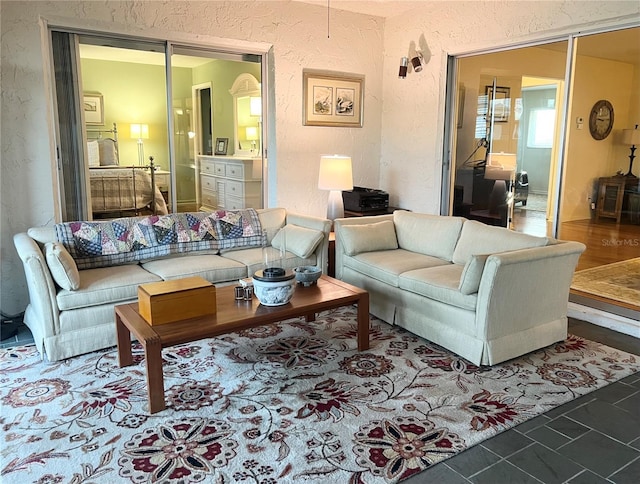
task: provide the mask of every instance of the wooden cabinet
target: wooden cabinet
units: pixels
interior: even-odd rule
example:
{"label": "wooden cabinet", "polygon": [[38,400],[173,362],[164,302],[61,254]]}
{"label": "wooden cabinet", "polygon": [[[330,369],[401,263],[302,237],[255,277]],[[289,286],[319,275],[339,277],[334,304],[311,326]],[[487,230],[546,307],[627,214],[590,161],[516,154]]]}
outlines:
{"label": "wooden cabinet", "polygon": [[262,202],[261,159],[223,157],[215,156],[198,156],[198,179],[199,183],[198,194],[198,205],[200,210],[207,211],[218,209],[226,209],[230,210],[248,208],[262,208]]}
{"label": "wooden cabinet", "polygon": [[[638,184],[638,179],[633,177],[618,176],[608,177],[599,178],[598,191],[598,197],[596,209],[596,221],[603,217],[616,219],[616,223],[620,223],[623,213],[625,202],[628,204],[628,195],[637,190]],[[625,191],[627,196],[625,201]]]}

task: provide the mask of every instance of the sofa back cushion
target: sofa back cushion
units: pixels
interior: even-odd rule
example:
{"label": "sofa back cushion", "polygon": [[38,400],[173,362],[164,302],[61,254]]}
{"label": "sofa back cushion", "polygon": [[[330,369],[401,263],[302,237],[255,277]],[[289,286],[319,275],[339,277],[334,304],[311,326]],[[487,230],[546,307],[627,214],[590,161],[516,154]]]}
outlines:
{"label": "sofa back cushion", "polygon": [[360,253],[377,251],[398,249],[398,244],[394,224],[390,219],[385,221],[367,224],[343,225],[340,230],[340,238],[346,255],[353,256]]}
{"label": "sofa back cushion", "polygon": [[401,210],[394,212],[394,222],[399,248],[439,258],[450,262],[465,219],[461,217],[444,216],[415,213]]}
{"label": "sofa back cushion", "polygon": [[271,244],[273,238],[280,228],[281,228],[285,225],[287,218],[287,211],[283,208],[267,208],[263,209],[258,209],[257,212],[262,228],[267,235],[267,244]]}
{"label": "sofa back cushion", "polygon": [[477,221],[471,220],[467,220],[464,224],[457,244],[452,259],[454,263],[464,265],[475,254],[491,254],[503,252],[544,246],[549,244],[547,237],[537,237],[512,231],[506,228],[487,225]]}
{"label": "sofa back cushion", "polygon": [[486,261],[489,255],[485,254],[478,254],[471,256],[465,265],[461,276],[459,286],[458,288],[462,294],[467,295],[473,294],[478,292],[482,275]]}
{"label": "sofa back cushion", "polygon": [[216,250],[244,247],[262,247],[264,237],[257,212],[253,209],[230,211],[174,213],[167,215],[139,217],[130,217],[101,221],[84,221],[60,223],[55,226],[57,238],[64,246],[74,259],[79,269],[95,268],[123,264],[187,252],[205,250]]}
{"label": "sofa back cushion", "polygon": [[324,233],[321,231],[299,226],[292,224],[287,224],[275,234],[272,240],[272,246],[277,249],[282,249],[302,258],[308,258],[315,250],[324,237]]}

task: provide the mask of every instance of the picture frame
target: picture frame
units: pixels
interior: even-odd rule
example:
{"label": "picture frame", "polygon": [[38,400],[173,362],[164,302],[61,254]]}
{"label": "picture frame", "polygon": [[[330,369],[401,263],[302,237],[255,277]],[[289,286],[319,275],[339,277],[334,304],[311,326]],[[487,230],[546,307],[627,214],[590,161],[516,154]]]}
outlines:
{"label": "picture frame", "polygon": [[98,92],[85,92],[83,95],[83,107],[85,122],[86,125],[104,125],[104,102],[103,95]]}
{"label": "picture frame", "polygon": [[309,69],[303,69],[303,126],[353,127],[363,127],[364,76],[357,74]]}
{"label": "picture frame", "polygon": [[492,85],[486,85],[487,105],[487,121],[490,123],[492,111],[495,115],[495,122],[508,122],[509,118],[511,101],[510,96],[510,87],[504,87],[496,86],[494,94]]}
{"label": "picture frame", "polygon": [[465,94],[466,90],[464,85],[460,85],[458,89],[458,94],[457,117],[457,127],[458,129],[463,127],[464,112]]}
{"label": "picture frame", "polygon": [[216,138],[215,148],[214,153],[216,155],[227,155],[228,145],[229,138]]}

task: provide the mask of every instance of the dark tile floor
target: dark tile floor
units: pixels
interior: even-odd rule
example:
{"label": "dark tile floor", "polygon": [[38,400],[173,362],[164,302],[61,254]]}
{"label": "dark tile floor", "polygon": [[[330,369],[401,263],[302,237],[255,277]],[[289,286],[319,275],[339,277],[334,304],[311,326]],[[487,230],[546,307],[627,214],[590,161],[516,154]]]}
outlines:
{"label": "dark tile floor", "polygon": [[[435,483],[450,484],[492,484],[559,483],[582,484],[615,483],[640,483],[640,372],[565,404],[483,442],[403,482],[407,484]],[[581,321],[570,320],[569,332],[640,356],[640,339],[629,336]]]}
{"label": "dark tile floor", "polygon": [[[559,483],[582,484],[614,483],[623,484],[640,482],[640,372],[565,404],[483,442],[403,482],[407,484],[435,483],[448,484],[492,484]],[[570,320],[569,332],[640,356],[640,339],[629,336],[581,321]],[[0,347],[8,347],[33,342],[29,329],[22,326],[17,336],[1,342]]]}

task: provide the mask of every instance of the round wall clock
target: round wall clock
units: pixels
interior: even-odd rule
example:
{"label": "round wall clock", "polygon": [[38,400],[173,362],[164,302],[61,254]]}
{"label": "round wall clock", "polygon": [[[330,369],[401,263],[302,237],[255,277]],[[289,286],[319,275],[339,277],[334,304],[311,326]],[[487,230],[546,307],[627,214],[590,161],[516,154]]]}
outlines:
{"label": "round wall clock", "polygon": [[591,136],[596,140],[603,140],[609,135],[612,129],[614,120],[614,110],[612,104],[606,100],[599,100],[594,105],[590,113],[589,122],[589,128]]}

